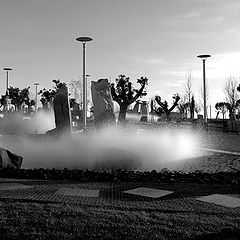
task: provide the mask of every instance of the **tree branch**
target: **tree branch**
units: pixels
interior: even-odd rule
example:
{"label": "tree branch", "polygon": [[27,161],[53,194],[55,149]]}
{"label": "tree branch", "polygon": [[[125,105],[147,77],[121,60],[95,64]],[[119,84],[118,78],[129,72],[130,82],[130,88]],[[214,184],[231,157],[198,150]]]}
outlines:
{"label": "tree branch", "polygon": [[113,83],[111,85],[111,94],[113,98],[113,100],[117,102],[120,106],[121,105],[121,101],[117,94]]}
{"label": "tree branch", "polygon": [[136,94],[129,102],[131,104],[135,101],[141,96],[142,96],[144,88],[145,88],[146,84],[147,83],[143,83],[140,89],[138,90]]}
{"label": "tree branch", "polygon": [[171,112],[178,104],[178,100],[179,102],[180,98],[177,94],[174,98],[175,98],[175,100],[172,106],[168,111]]}

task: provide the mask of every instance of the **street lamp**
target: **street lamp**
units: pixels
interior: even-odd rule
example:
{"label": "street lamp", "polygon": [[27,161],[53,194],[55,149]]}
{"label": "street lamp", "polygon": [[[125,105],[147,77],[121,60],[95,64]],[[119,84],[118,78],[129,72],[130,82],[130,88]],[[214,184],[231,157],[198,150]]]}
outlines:
{"label": "street lamp", "polygon": [[86,122],[87,116],[87,99],[86,82],[86,76],[85,69],[86,71],[85,67],[86,69],[85,62],[85,54],[86,42],[92,41],[93,39],[89,37],[79,37],[77,38],[76,39],[76,40],[82,42],[83,44],[83,121],[84,129],[86,129],[86,124],[87,126]]}
{"label": "street lamp", "polygon": [[11,68],[3,68],[3,70],[7,72],[6,79],[6,95],[8,95],[8,87],[9,78],[8,74],[9,76],[8,72],[12,70]]}
{"label": "street lamp", "polygon": [[204,122],[207,126],[207,113],[206,98],[206,81],[205,66],[205,62],[207,58],[211,57],[211,55],[198,55],[197,57],[201,59],[202,59],[203,63],[203,91],[204,95],[203,93],[204,97],[203,95],[204,105]]}
{"label": "street lamp", "polygon": [[37,94],[37,90],[39,83],[34,83],[34,84],[36,88],[35,102],[35,112],[37,115],[37,99],[38,101]]}

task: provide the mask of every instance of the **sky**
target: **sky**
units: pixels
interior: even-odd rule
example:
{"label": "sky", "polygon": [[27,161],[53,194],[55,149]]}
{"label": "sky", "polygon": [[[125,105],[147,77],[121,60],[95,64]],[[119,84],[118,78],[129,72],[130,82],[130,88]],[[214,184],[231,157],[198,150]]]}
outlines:
{"label": "sky", "polygon": [[[109,78],[113,83],[118,75],[125,74],[135,83],[141,76],[149,78],[147,90],[149,98],[157,94],[169,101],[174,93],[182,93],[187,74],[191,71],[193,88],[196,100],[200,97],[200,89],[202,85],[202,61],[196,57],[200,54],[210,54],[211,58],[206,60],[206,73],[211,105],[224,100],[223,86],[228,76],[235,76],[239,83],[240,71],[240,0],[105,0],[0,0],[0,68],[9,67],[13,68],[9,75],[9,85],[21,88],[29,86],[33,95],[35,90],[33,83],[37,82],[40,84],[39,89],[52,87],[52,79],[59,79],[66,83],[79,79],[82,74],[82,44],[74,39],[80,36],[88,36],[93,38],[92,42],[87,43],[86,56],[86,73],[90,74],[89,81],[95,81],[101,78]],[[6,72],[0,70],[0,94],[4,94],[6,83]]]}

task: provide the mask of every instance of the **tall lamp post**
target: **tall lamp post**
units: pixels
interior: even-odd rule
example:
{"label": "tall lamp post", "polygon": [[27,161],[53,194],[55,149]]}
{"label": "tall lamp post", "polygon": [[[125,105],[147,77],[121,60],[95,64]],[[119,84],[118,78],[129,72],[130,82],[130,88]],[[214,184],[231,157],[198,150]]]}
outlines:
{"label": "tall lamp post", "polygon": [[8,91],[9,77],[9,73],[8,72],[14,69],[8,68],[3,68],[3,70],[7,72],[6,79],[6,95],[8,95]]}
{"label": "tall lamp post", "polygon": [[202,59],[203,63],[203,91],[204,95],[203,93],[204,109],[204,122],[207,126],[207,113],[206,98],[206,79],[205,66],[205,62],[207,58],[211,57],[211,55],[198,55],[197,57],[201,59]]}
{"label": "tall lamp post", "polygon": [[35,112],[37,115],[37,104],[38,106],[37,101],[38,101],[37,94],[37,90],[39,83],[34,83],[34,84],[36,88],[35,102]]}
{"label": "tall lamp post", "polygon": [[86,123],[87,115],[87,97],[86,80],[86,75],[85,70],[86,72],[85,59],[86,43],[87,42],[92,41],[93,39],[89,37],[79,37],[75,39],[83,43],[83,125],[84,129],[86,129],[87,121]]}

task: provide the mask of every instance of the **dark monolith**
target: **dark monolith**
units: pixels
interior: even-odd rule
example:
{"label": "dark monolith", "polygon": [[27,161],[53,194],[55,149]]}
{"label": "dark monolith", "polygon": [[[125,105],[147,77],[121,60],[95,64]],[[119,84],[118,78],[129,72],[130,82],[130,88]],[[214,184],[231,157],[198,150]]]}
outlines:
{"label": "dark monolith", "polygon": [[48,132],[50,134],[61,134],[65,133],[67,134],[71,132],[71,122],[69,105],[68,96],[68,91],[66,86],[65,85],[61,85],[63,86],[59,87],[54,98],[53,103],[54,110],[55,122],[56,128]]}
{"label": "dark monolith", "polygon": [[115,124],[115,118],[113,101],[108,81],[108,79],[101,79],[96,82],[92,81],[91,90],[92,94],[93,108],[94,118],[96,127],[99,127],[104,126],[107,124]]}

